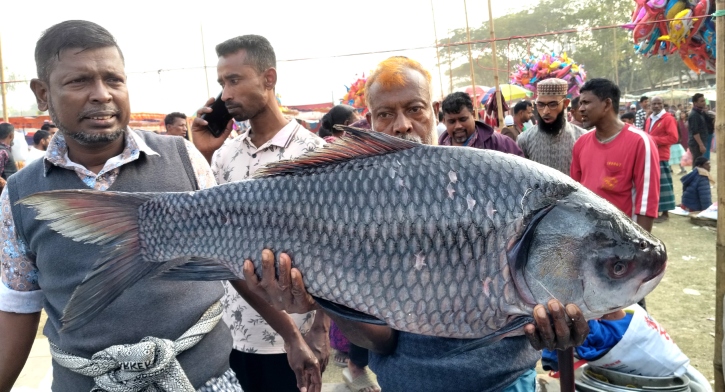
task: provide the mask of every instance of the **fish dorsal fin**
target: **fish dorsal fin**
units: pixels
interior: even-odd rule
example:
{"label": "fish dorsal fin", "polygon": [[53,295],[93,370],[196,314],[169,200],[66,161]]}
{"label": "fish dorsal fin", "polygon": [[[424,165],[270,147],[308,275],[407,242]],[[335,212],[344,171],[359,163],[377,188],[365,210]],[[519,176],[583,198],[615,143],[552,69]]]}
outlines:
{"label": "fish dorsal fin", "polygon": [[387,154],[422,146],[418,143],[401,139],[378,132],[370,131],[336,124],[335,129],[345,131],[345,135],[334,142],[326,145],[322,148],[308,153],[292,160],[279,161],[271,163],[260,169],[254,174],[255,178],[306,173],[310,169],[342,163],[354,159]]}

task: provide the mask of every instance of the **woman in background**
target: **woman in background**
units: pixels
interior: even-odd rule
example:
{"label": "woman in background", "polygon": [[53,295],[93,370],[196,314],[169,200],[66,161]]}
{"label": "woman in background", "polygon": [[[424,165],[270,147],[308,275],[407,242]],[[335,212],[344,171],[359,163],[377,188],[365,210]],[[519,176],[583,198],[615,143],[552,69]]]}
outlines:
{"label": "woman in background", "polygon": [[326,141],[331,142],[340,137],[345,133],[334,129],[334,125],[343,125],[348,126],[362,118],[352,106],[340,104],[334,107],[326,114],[321,118],[321,125],[317,135]]}
{"label": "woman in background", "polygon": [[677,123],[679,138],[679,143],[671,146],[671,156],[669,162],[670,165],[677,165],[681,168],[678,174],[683,175],[687,173],[681,163],[681,158],[686,152],[689,134],[688,123],[687,124],[688,117],[688,113],[684,111],[680,111]]}

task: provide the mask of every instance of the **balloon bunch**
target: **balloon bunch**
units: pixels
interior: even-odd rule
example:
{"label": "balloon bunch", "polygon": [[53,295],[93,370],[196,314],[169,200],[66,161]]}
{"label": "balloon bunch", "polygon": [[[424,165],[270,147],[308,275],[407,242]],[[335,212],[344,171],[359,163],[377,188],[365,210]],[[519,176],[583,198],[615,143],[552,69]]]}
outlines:
{"label": "balloon bunch", "polygon": [[341,103],[349,105],[357,109],[362,109],[366,108],[365,99],[365,87],[366,79],[364,73],[361,78],[359,78],[352,83],[350,87],[345,86],[347,90],[347,92],[341,100]]}
{"label": "balloon bunch", "polygon": [[544,79],[553,78],[557,78],[565,80],[569,83],[568,96],[571,98],[579,95],[579,90],[583,85],[586,79],[586,73],[583,65],[579,65],[564,52],[560,55],[552,54],[545,54],[540,57],[531,56],[527,59],[523,59],[521,63],[517,65],[511,75],[510,84],[521,86],[535,93],[537,83]]}
{"label": "balloon bunch", "polygon": [[713,11],[714,1],[708,0],[635,0],[636,5],[631,22],[623,27],[632,31],[636,53],[649,57],[656,55],[662,56],[667,61],[668,56],[678,53],[689,68],[696,72],[714,73],[716,56],[715,47],[715,22],[710,15]]}

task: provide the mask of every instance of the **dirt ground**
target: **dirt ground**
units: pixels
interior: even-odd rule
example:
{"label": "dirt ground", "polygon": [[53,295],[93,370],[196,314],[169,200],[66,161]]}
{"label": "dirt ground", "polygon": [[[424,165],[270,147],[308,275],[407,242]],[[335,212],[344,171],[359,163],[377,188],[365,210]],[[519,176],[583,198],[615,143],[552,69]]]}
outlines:
{"label": "dirt ground", "polygon": [[[692,224],[689,218],[673,215],[666,223],[654,224],[653,233],[665,243],[668,253],[668,266],[665,276],[654,292],[647,297],[647,308],[651,315],[663,326],[685,354],[689,356],[692,365],[696,368],[709,380],[713,380],[714,337],[715,325],[715,261],[716,231],[714,227],[704,227]],[[676,203],[680,202],[682,191],[680,177],[675,172],[673,179],[676,198]],[[712,163],[712,174],[716,177],[716,165]],[[716,200],[716,188],[712,187],[713,201]],[[714,153],[711,157],[712,162],[717,161]]]}
{"label": "dirt ground", "polygon": [[[654,225],[653,234],[665,242],[668,253],[668,268],[665,276],[657,288],[647,298],[647,307],[652,316],[663,326],[685,354],[689,356],[692,365],[696,368],[709,380],[713,380],[713,374],[715,311],[715,255],[716,231],[714,227],[705,227],[692,224],[689,218],[672,215],[668,222]],[[323,376],[323,382],[342,383],[341,369],[331,365]],[[681,201],[682,188],[677,172],[680,168],[676,168],[673,179],[677,204]],[[44,313],[38,333],[39,338],[42,334],[42,327],[46,321]],[[716,177],[716,165],[712,164],[712,174]],[[716,188],[712,187],[713,200],[716,200]],[[714,153],[711,158],[714,163],[716,158]]]}

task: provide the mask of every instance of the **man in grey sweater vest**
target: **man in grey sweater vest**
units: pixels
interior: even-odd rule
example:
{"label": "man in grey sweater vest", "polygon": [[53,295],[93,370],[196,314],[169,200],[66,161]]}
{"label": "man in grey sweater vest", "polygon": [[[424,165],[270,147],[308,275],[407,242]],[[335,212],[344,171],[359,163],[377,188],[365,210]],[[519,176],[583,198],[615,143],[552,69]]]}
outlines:
{"label": "man in grey sweater vest", "polygon": [[[11,389],[29,354],[43,308],[49,317],[43,331],[50,343],[53,360],[53,391],[113,390],[118,391],[242,391],[227,361],[231,345],[230,331],[220,319],[223,288],[220,282],[171,282],[155,279],[143,279],[124,291],[123,282],[136,279],[124,269],[101,263],[103,256],[98,245],[75,242],[54,232],[45,221],[37,220],[35,210],[15,203],[20,199],[38,192],[65,189],[94,189],[98,191],[143,192],[188,192],[216,185],[212,173],[204,158],[190,143],[179,137],[166,137],[129,129],[130,107],[122,54],[111,34],[99,25],[85,21],[66,21],[51,27],[38,40],[35,53],[38,75],[31,83],[40,110],[48,110],[59,131],[52,141],[44,158],[35,161],[9,179],[0,199],[3,228],[0,235],[2,241],[0,299],[0,392]],[[94,271],[114,272],[116,278],[110,285],[119,293],[116,299],[91,318],[75,321],[66,308],[76,288]]]}

